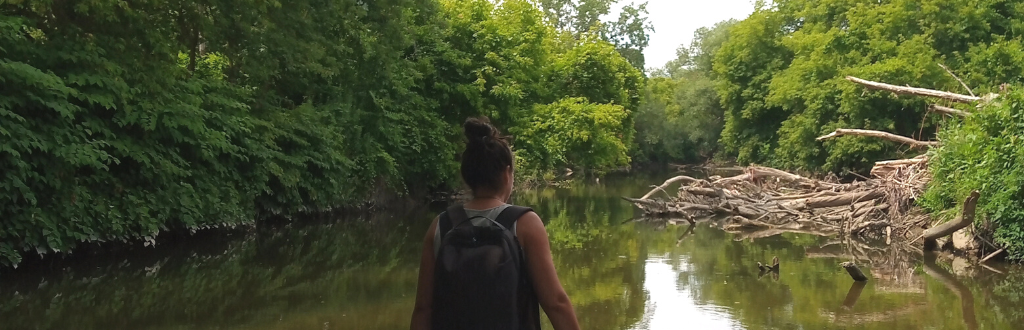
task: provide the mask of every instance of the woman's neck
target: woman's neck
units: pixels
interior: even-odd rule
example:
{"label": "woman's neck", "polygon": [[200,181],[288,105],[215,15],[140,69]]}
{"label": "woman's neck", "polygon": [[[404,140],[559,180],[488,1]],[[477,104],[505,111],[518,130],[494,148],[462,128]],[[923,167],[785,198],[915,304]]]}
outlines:
{"label": "woman's neck", "polygon": [[486,209],[499,206],[505,204],[505,199],[499,196],[485,195],[483,196],[475,196],[469,201],[465,205],[466,208],[475,209]]}

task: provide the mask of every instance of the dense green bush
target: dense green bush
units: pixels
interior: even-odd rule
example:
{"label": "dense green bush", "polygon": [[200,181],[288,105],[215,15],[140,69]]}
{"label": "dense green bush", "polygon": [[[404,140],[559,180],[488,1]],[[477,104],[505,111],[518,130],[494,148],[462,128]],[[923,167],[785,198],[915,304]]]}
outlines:
{"label": "dense green bush", "polygon": [[654,72],[645,89],[635,125],[637,132],[635,154],[637,161],[654,163],[671,162],[691,163],[709,160],[718,149],[718,142],[723,126],[723,111],[715,85],[716,75],[713,71],[713,62],[716,54],[729,36],[729,30],[737,21],[727,20],[708,27],[697,29],[690,46],[677,49],[677,58]]}
{"label": "dense green bush", "polygon": [[927,103],[921,98],[895,96],[890,92],[869,91],[845,80],[847,75],[899,85],[909,85],[967,93],[956,80],[936,64],[944,64],[966,80],[975,91],[991,90],[1001,84],[1021,81],[1021,56],[1016,52],[1024,23],[1024,5],[1004,0],[910,0],[860,1],[777,0],[761,6],[749,17],[731,29],[731,36],[716,56],[713,68],[718,75],[718,89],[725,111],[725,124],[721,139],[723,152],[743,163],[761,163],[780,167],[841,172],[845,170],[865,171],[877,160],[904,156],[906,149],[878,139],[852,137],[819,142],[814,139],[837,128],[856,128],[880,130],[906,136],[929,138],[939,121],[925,116]]}
{"label": "dense green bush", "polygon": [[999,97],[995,104],[983,107],[961,121],[953,122],[939,134],[942,145],[932,150],[930,163],[933,179],[923,201],[924,206],[934,212],[947,212],[951,216],[962,207],[961,202],[976,188],[981,194],[977,209],[979,222],[991,221],[996,225],[995,236],[996,243],[1006,247],[1012,259],[1024,260],[1024,92],[1017,89]]}
{"label": "dense green bush", "polygon": [[[628,128],[643,78],[607,41],[589,37],[562,43],[539,7],[530,1],[346,0],[313,1],[229,0],[129,2],[102,0],[82,3],[27,0],[0,3],[0,198],[0,264],[17,264],[23,253],[65,252],[82,242],[141,239],[151,243],[161,230],[191,230],[252,223],[260,212],[285,213],[316,211],[362,203],[381,190],[399,193],[451,187],[455,183],[461,123],[468,116],[489,115],[505,128],[532,121],[537,106],[568,97],[589,97],[591,102],[615,104]],[[571,161],[598,165],[583,149]],[[615,138],[629,146],[630,130]],[[553,134],[531,136],[536,141],[559,138]]]}
{"label": "dense green bush", "polygon": [[597,104],[588,102],[586,98],[566,98],[548,105],[538,105],[525,122],[514,129],[517,167],[524,169],[527,175],[543,175],[569,167],[576,170],[601,173],[617,167],[628,165],[627,147],[621,138],[630,127],[623,124],[627,115],[622,106],[611,104]]}

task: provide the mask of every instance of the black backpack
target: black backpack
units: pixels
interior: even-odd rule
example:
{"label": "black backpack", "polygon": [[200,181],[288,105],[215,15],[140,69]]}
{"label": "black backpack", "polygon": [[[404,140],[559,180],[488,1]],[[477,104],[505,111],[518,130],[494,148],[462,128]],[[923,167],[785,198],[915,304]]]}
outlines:
{"label": "black backpack", "polygon": [[540,330],[538,301],[526,269],[523,251],[512,229],[519,217],[533,210],[527,207],[509,206],[503,210],[496,219],[486,219],[491,223],[486,226],[477,226],[470,221],[462,204],[451,207],[439,216],[438,224],[441,236],[435,262],[434,287],[432,310],[432,330]]}

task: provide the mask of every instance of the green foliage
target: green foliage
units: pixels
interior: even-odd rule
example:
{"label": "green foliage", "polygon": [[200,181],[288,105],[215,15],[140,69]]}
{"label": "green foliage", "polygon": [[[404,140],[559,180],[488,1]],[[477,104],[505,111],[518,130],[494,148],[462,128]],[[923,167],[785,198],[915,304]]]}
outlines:
{"label": "green foliage", "polygon": [[641,72],[629,64],[627,60],[617,53],[611,44],[600,40],[591,34],[582,39],[566,53],[558,55],[548,72],[553,82],[553,89],[557,95],[572,97],[582,97],[591,103],[619,105],[624,109],[626,115],[622,119],[623,132],[621,138],[623,143],[628,146],[632,144],[634,133],[633,129],[634,113],[638,110],[640,102],[640,94],[644,84],[644,78]]}
{"label": "green foliage", "polygon": [[654,77],[648,80],[635,122],[636,138],[635,142],[637,146],[634,152],[634,160],[645,163],[676,160],[690,160],[690,150],[686,141],[686,132],[679,129],[678,125],[681,120],[678,116],[681,112],[679,104],[676,98],[676,92],[680,87],[680,82],[667,77]]}
{"label": "green foliage", "polygon": [[929,164],[933,179],[923,201],[924,206],[935,213],[949,209],[950,214],[959,210],[964,199],[976,188],[982,194],[977,210],[979,225],[990,221],[997,225],[994,234],[996,243],[1006,247],[1011,258],[1018,260],[1024,259],[1024,147],[1024,94],[1018,88],[1000,96],[994,105],[984,106],[960,122],[952,123],[938,135],[943,142],[941,146],[932,150]]}
{"label": "green foliage", "polygon": [[653,32],[653,27],[648,20],[647,1],[639,4],[631,3],[620,8],[619,16],[615,21],[602,22],[601,17],[610,13],[612,6],[616,4],[619,0],[539,0],[538,2],[548,22],[554,26],[557,31],[575,40],[584,39],[587,35],[596,33],[600,35],[602,39],[613,44],[616,50],[632,65],[639,70],[645,70],[645,59],[642,51],[649,45],[649,32]]}
{"label": "green foliage", "polygon": [[[132,3],[19,1],[0,4],[0,146],[0,201],[0,264],[16,264],[24,253],[67,252],[81,242],[140,240],[151,242],[159,232],[252,224],[263,214],[313,212],[366,202],[381,190],[402,194],[451,187],[455,182],[461,125],[467,116],[487,115],[510,129],[539,115],[536,107],[568,97],[586,97],[591,117],[616,118],[620,123],[592,123],[592,127],[632,127],[630,112],[636,110],[643,76],[608,43],[589,37],[566,46],[556,41],[555,27],[544,20],[544,13],[528,0],[492,1],[387,0],[383,1],[338,0],[324,1],[207,0]],[[586,146],[574,145],[571,161],[603,168],[629,160],[599,149],[592,160]],[[618,129],[618,144],[630,146],[631,129]],[[560,135],[536,132],[530,139],[542,142]],[[617,144],[600,133],[594,147]]]}
{"label": "green foliage", "polygon": [[627,114],[621,105],[589,103],[586,98],[565,98],[549,105],[538,105],[533,109],[533,113],[512,131],[516,137],[515,147],[517,151],[517,167],[531,171],[535,171],[534,175],[559,170],[567,167],[579,170],[600,173],[628,164],[627,147],[622,138],[629,127],[624,125]]}
{"label": "green foliage", "polygon": [[718,23],[712,27],[698,29],[690,46],[678,48],[678,57],[653,73],[655,77],[649,80],[636,120],[637,140],[636,159],[646,162],[696,162],[710,159],[716,153],[723,122],[723,112],[715,86],[712,65],[715,55],[729,36],[729,28],[737,22],[731,20]]}
{"label": "green foliage", "polygon": [[958,83],[936,64],[944,64],[967,79],[978,91],[990,90],[1004,82],[1017,82],[1022,61],[1017,49],[1021,23],[1020,5],[999,0],[959,1],[940,0],[871,2],[780,0],[767,7],[762,6],[731,30],[731,37],[716,56],[713,67],[719,78],[718,88],[725,111],[725,126],[721,140],[723,151],[743,163],[765,163],[781,167],[831,171],[864,170],[875,160],[902,156],[907,150],[886,141],[867,138],[843,138],[821,143],[814,139],[839,127],[873,129],[913,137],[936,130],[937,120],[925,118],[926,101],[912,97],[899,97],[887,92],[868,91],[844,80],[847,75],[899,85],[910,85],[954,91],[962,90]]}

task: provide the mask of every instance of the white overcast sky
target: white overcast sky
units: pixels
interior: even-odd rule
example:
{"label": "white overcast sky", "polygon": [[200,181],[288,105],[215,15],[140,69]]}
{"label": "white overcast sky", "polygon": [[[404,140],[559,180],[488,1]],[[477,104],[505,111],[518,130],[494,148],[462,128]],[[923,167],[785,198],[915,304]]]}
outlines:
{"label": "white overcast sky", "polygon": [[[661,67],[670,60],[675,58],[676,50],[681,44],[689,45],[696,30],[701,27],[710,26],[718,22],[732,18],[742,20],[751,14],[754,9],[753,0],[646,0],[648,3],[649,19],[655,30],[650,36],[649,46],[644,51],[647,69]],[[618,6],[628,5],[632,1],[640,4],[645,0],[619,0]],[[618,19],[618,8],[614,8],[608,19]]]}

